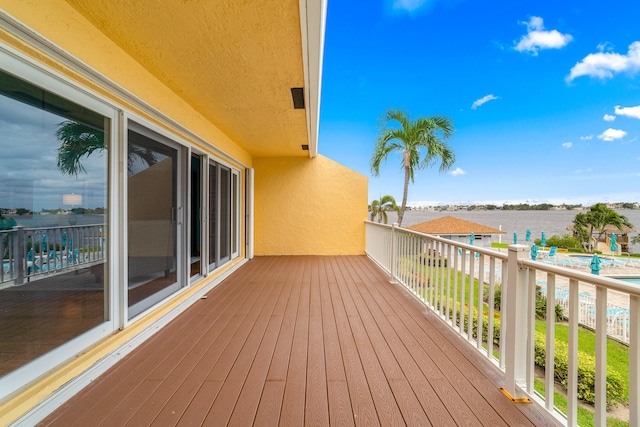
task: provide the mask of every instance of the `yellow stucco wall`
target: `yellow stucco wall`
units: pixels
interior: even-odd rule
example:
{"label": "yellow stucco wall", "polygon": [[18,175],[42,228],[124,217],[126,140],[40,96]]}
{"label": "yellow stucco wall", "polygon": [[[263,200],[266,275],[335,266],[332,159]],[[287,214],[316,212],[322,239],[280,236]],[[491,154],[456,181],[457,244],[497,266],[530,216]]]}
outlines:
{"label": "yellow stucco wall", "polygon": [[[201,137],[222,151],[247,165],[252,164],[250,155],[176,94],[167,87],[96,28],[66,2],[62,0],[0,0],[0,8],[7,13],[92,68]],[[0,29],[0,41],[41,62],[129,111],[140,115],[162,127],[167,128],[165,124],[145,114],[107,90],[78,75],[4,31]],[[195,146],[201,146],[197,141],[191,141]]]}
{"label": "yellow stucco wall", "polygon": [[283,158],[260,158],[254,160],[255,178],[255,255],[312,255],[363,254],[365,249],[365,231],[364,222],[367,218],[367,178],[319,154],[315,159]]}

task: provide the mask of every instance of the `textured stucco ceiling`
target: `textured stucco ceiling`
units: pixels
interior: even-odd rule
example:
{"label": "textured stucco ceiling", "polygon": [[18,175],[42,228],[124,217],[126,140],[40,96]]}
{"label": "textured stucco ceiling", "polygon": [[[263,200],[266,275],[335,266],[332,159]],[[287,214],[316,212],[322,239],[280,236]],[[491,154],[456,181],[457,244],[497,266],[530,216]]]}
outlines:
{"label": "textured stucco ceiling", "polygon": [[255,157],[286,156],[308,156],[307,152],[301,150],[301,144],[308,144],[305,110],[293,110],[290,87],[304,87],[303,54],[298,0],[65,0],[138,62]]}

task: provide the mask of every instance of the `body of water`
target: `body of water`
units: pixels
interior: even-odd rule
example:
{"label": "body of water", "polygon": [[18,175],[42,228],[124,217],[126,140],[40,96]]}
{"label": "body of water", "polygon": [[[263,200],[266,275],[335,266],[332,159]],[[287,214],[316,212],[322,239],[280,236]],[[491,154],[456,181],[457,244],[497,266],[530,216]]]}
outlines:
{"label": "body of water", "polygon": [[[403,226],[409,226],[423,222],[447,216],[451,216],[502,230],[506,233],[501,239],[503,243],[513,243],[513,232],[517,233],[519,243],[525,243],[526,230],[530,228],[532,240],[540,238],[543,230],[547,239],[553,235],[561,236],[565,234],[571,234],[566,228],[570,225],[577,214],[585,211],[564,210],[556,211],[528,211],[495,210],[491,211],[467,211],[435,212],[407,211],[403,220]],[[617,210],[620,214],[626,216],[636,229],[640,229],[640,210]],[[393,213],[388,213],[388,224],[392,224],[398,217]],[[640,245],[630,245],[631,252],[640,253]],[[495,241],[499,240],[499,236],[495,236]],[[630,233],[631,238],[637,233]]]}
{"label": "body of water", "polygon": [[6,218],[13,218],[18,226],[23,226],[29,228],[45,228],[74,225],[90,225],[105,224],[105,215],[98,214],[72,215],[50,214],[48,215],[35,215],[9,216]]}

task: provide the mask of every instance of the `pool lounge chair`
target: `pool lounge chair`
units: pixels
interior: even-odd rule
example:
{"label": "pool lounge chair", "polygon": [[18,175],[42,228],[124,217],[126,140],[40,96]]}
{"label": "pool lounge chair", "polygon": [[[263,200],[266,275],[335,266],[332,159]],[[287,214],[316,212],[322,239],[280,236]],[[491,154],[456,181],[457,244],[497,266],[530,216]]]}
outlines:
{"label": "pool lounge chair", "polygon": [[548,253],[543,259],[543,262],[559,265],[558,263],[558,259],[556,254],[557,252],[557,247],[555,246],[551,246]]}

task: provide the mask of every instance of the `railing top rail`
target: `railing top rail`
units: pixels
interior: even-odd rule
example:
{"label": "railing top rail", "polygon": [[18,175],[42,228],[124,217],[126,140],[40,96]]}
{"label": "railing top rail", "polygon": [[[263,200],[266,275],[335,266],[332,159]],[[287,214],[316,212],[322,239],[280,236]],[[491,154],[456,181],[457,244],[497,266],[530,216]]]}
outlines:
{"label": "railing top rail", "polygon": [[[565,267],[555,265],[527,259],[523,259],[519,261],[519,267],[526,267],[535,269],[539,271],[551,273],[564,277],[575,279],[595,285],[600,286],[627,294],[636,296],[640,296],[640,286],[610,277],[596,275],[581,271],[569,269]],[[398,229],[404,233],[408,233],[427,238],[443,243],[480,253],[499,259],[507,260],[508,256],[507,253],[495,252],[497,251],[455,241],[448,239],[399,227]],[[366,221],[366,223],[376,226],[390,228],[394,227],[391,225],[378,223],[370,221]],[[525,246],[523,245],[509,245],[509,247],[516,246]]]}
{"label": "railing top rail", "polygon": [[[494,250],[472,245],[433,235],[412,230],[407,229],[403,227],[396,228],[404,233],[405,233],[428,238],[432,240],[463,249],[480,253],[499,259],[507,260],[508,256],[506,253],[497,252]],[[391,225],[378,223],[369,221],[365,221],[367,223],[376,226],[390,228],[394,227]]]}
{"label": "railing top rail", "polygon": [[97,224],[93,224],[71,225],[58,226],[40,227],[23,227],[23,230],[28,231],[54,230],[61,229],[70,229],[79,228],[100,227],[104,227],[107,223],[98,223]]}
{"label": "railing top rail", "polygon": [[544,263],[528,259],[518,260],[518,266],[523,267],[532,268],[538,271],[547,272],[599,286],[631,295],[640,296],[640,286],[610,277],[597,275],[586,272],[576,270],[572,270],[565,267]]}

